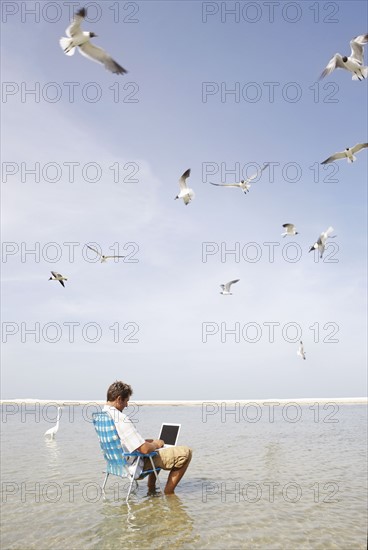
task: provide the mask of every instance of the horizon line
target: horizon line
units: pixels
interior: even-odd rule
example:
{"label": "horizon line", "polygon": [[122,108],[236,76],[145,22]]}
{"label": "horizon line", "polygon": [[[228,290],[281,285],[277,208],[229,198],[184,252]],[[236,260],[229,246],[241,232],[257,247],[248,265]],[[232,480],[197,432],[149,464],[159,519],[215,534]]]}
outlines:
{"label": "horizon line", "polygon": [[[222,404],[244,404],[255,403],[260,404],[276,402],[279,403],[307,403],[321,402],[360,403],[368,403],[368,396],[364,397],[328,397],[321,398],[317,397],[313,398],[291,398],[255,399],[218,399],[186,400],[181,399],[173,400],[131,400],[131,404],[159,406],[162,405],[175,406],[192,406],[201,405],[205,403]],[[67,406],[72,404],[76,406],[90,404],[105,405],[107,401],[98,399],[96,400],[46,399],[24,398],[18,398],[16,399],[0,399],[0,405],[13,404],[54,404]]]}

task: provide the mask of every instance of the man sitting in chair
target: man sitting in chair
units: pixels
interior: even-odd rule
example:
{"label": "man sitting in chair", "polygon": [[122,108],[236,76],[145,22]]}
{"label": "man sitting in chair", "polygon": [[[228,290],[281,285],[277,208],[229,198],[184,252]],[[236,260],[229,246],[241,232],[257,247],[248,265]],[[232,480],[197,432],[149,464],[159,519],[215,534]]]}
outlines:
{"label": "man sitting in chair", "polygon": [[[128,405],[129,400],[133,392],[131,386],[121,381],[116,381],[108,387],[107,396],[107,403],[104,407],[104,411],[108,412],[114,421],[125,452],[131,452],[138,451],[145,454],[155,451],[158,453],[153,459],[155,466],[170,471],[164,491],[166,495],[173,494],[176,487],[183,476],[192,458],[192,450],[186,446],[177,446],[160,449],[165,444],[163,440],[144,439],[138,432],[130,419],[123,411]],[[127,457],[128,463],[133,464],[137,460],[141,461],[136,472],[139,474],[145,469],[151,469],[149,458],[135,457]],[[150,492],[155,490],[155,486],[156,478],[154,472],[148,475],[148,489]]]}

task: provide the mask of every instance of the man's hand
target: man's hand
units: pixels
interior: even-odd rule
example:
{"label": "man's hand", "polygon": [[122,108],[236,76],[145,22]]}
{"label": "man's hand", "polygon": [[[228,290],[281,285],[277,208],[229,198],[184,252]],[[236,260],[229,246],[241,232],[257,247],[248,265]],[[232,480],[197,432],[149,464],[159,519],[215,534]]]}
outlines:
{"label": "man's hand", "polygon": [[155,448],[159,448],[163,447],[165,443],[164,442],[163,440],[145,439],[145,441],[149,443],[153,443],[155,446]]}
{"label": "man's hand", "polygon": [[154,451],[159,448],[163,447],[165,441],[161,440],[154,440],[150,439],[152,440],[145,440],[145,443],[140,446],[137,450],[143,454],[147,454]]}

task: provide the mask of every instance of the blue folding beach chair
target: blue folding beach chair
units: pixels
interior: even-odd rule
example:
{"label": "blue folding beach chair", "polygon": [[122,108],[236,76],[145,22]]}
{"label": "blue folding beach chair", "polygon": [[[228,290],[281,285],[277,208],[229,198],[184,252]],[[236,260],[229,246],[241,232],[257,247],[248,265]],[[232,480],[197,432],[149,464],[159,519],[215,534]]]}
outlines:
{"label": "blue folding beach chair", "polygon": [[[152,456],[156,456],[157,452],[152,452],[148,454],[143,454],[137,451],[130,453],[124,452],[121,441],[112,418],[105,410],[101,412],[93,413],[93,423],[98,436],[102,451],[107,464],[106,473],[102,487],[103,494],[108,477],[110,474],[118,476],[123,478],[127,478],[130,482],[126,501],[127,503],[134,483],[138,486],[137,479],[142,479],[153,471],[159,484],[158,473],[161,469],[155,467]],[[136,460],[136,467],[130,471],[125,457],[132,457],[130,456],[149,457],[153,469],[144,470],[136,480],[136,471],[140,460]]]}

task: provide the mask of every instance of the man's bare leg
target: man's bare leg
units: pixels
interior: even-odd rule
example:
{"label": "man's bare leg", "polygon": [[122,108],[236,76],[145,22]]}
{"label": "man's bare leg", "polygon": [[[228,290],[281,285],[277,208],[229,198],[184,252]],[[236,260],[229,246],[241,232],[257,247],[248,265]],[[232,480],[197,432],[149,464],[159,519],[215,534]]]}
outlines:
{"label": "man's bare leg", "polygon": [[[189,465],[191,461],[192,457],[192,452],[190,449],[190,453],[187,461],[180,469],[172,470],[170,471],[164,491],[166,495],[170,494],[174,494],[175,489],[178,484],[183,476]],[[153,471],[148,477],[148,491],[156,491],[156,477]]]}
{"label": "man's bare leg", "polygon": [[[149,474],[148,479],[148,484],[147,484],[149,492],[157,490],[156,489],[156,476],[154,472],[153,472]],[[157,476],[159,473],[160,472],[157,472]]]}
{"label": "man's bare leg", "polygon": [[180,468],[181,469],[175,470],[171,470],[164,491],[165,495],[174,494],[175,489],[178,484],[183,476],[189,465],[192,457],[191,453],[189,457],[189,458],[185,465]]}

